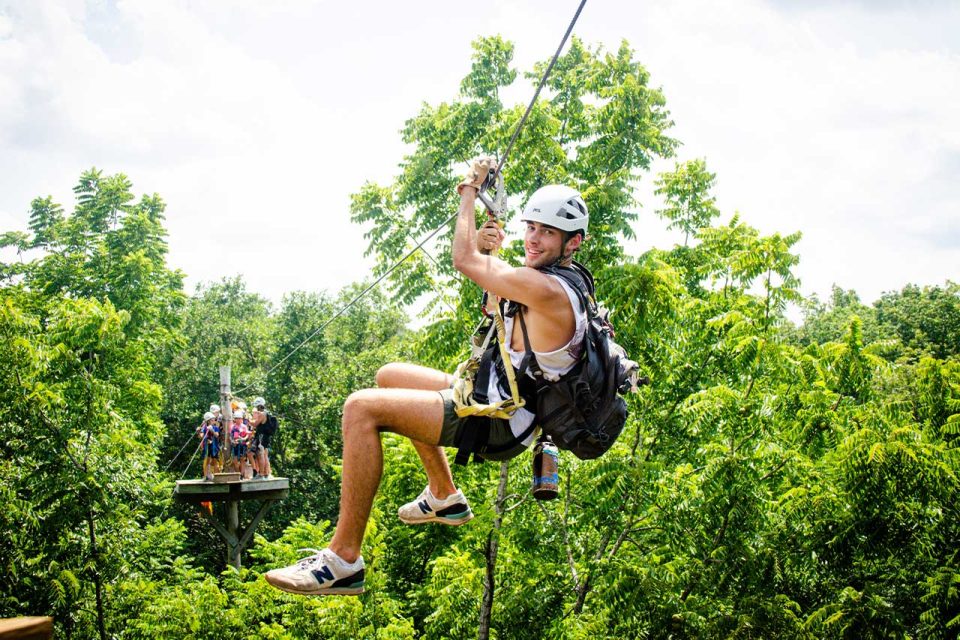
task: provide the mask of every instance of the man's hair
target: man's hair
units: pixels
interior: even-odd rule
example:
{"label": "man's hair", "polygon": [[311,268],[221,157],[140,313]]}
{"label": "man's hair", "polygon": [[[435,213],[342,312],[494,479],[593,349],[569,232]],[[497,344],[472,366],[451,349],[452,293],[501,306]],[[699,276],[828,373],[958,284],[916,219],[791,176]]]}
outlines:
{"label": "man's hair", "polygon": [[[584,229],[580,229],[568,232],[567,231],[563,243],[564,247],[568,241],[573,237],[578,234],[581,236],[581,241],[585,240],[586,234]],[[579,247],[575,250],[575,251],[579,251]]]}

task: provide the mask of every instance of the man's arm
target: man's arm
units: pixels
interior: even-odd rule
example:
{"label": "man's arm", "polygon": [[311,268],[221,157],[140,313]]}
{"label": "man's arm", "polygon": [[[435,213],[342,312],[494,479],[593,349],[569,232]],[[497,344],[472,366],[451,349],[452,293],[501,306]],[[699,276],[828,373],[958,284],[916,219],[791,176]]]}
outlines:
{"label": "man's arm", "polygon": [[461,201],[456,224],[452,251],[454,267],[491,294],[527,305],[532,308],[548,308],[567,297],[561,286],[556,280],[528,267],[513,267],[504,261],[492,255],[483,255],[477,248],[477,232],[475,220],[475,201],[478,190],[474,187],[466,185],[461,188]]}

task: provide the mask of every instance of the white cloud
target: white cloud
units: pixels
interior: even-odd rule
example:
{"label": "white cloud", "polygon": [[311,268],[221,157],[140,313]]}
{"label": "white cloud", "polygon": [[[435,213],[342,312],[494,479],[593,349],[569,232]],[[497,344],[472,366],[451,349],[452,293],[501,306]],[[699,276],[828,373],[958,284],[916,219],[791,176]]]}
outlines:
{"label": "white cloud", "polygon": [[[955,51],[936,51],[899,46],[897,39],[878,49],[869,27],[889,33],[886,22],[899,17],[854,7],[785,14],[758,2],[733,3],[655,4],[646,23],[678,25],[676,29],[645,29],[640,55],[664,87],[684,144],[682,158],[705,156],[718,177],[719,202],[725,211],[741,210],[744,220],[766,232],[803,230],[801,275],[807,291],[827,292],[832,282],[856,288],[868,299],[908,282],[939,283],[958,276],[958,244],[935,246],[917,235],[919,229],[955,220],[960,199],[941,167],[960,151],[959,118],[955,106],[960,98],[960,58]],[[909,26],[926,29],[942,16],[931,14]],[[903,33],[902,42],[916,42],[916,33]]]}
{"label": "white cloud", "polygon": [[[553,53],[577,3],[496,1],[480,13],[436,0],[420,3],[233,2],[228,12],[219,2],[36,2],[5,5],[0,2],[0,226],[23,229],[29,199],[50,192],[68,206],[76,176],[89,165],[129,174],[138,191],[158,192],[167,200],[172,262],[189,273],[191,283],[242,272],[252,288],[276,299],[293,289],[336,289],[369,273],[360,229],[348,223],[348,195],[368,179],[388,182],[404,152],[398,130],[422,103],[452,98],[469,64],[471,38],[497,32],[516,43],[516,63],[523,69]],[[766,232],[803,230],[801,274],[807,291],[827,292],[832,281],[859,290],[867,299],[908,282],[935,283],[959,276],[956,175],[960,167],[960,54],[947,26],[960,27],[960,13],[946,5],[874,9],[856,4],[796,9],[752,0],[588,4],[575,33],[614,51],[625,37],[666,93],[684,158],[705,157],[718,178],[719,205]],[[649,195],[652,176],[644,179],[641,239],[671,242],[651,213],[659,206]],[[532,89],[523,81],[507,95],[525,103]]]}

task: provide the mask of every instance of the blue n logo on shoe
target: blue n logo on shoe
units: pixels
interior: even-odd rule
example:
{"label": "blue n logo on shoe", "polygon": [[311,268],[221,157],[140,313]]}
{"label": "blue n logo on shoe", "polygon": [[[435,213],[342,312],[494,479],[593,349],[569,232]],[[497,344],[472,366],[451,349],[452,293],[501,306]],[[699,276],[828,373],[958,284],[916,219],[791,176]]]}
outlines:
{"label": "blue n logo on shoe", "polygon": [[426,514],[430,512],[432,510],[427,501],[428,500],[423,500],[418,503],[419,508],[421,509],[422,513]]}
{"label": "blue n logo on shoe", "polygon": [[332,581],[334,577],[333,573],[327,565],[324,565],[321,569],[312,571],[316,579],[321,583],[325,581]]}

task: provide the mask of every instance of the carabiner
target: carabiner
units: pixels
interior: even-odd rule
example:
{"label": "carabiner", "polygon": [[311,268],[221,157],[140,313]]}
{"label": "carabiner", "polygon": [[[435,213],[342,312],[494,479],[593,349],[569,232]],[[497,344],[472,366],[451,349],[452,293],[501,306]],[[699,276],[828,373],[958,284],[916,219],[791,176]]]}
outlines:
{"label": "carabiner", "polygon": [[[495,219],[499,221],[506,205],[506,195],[502,173],[496,172],[495,168],[490,170],[489,174],[478,192],[478,197],[486,207],[489,214]],[[491,185],[491,180],[494,174],[496,174],[496,181],[493,185],[493,196],[488,195]]]}

